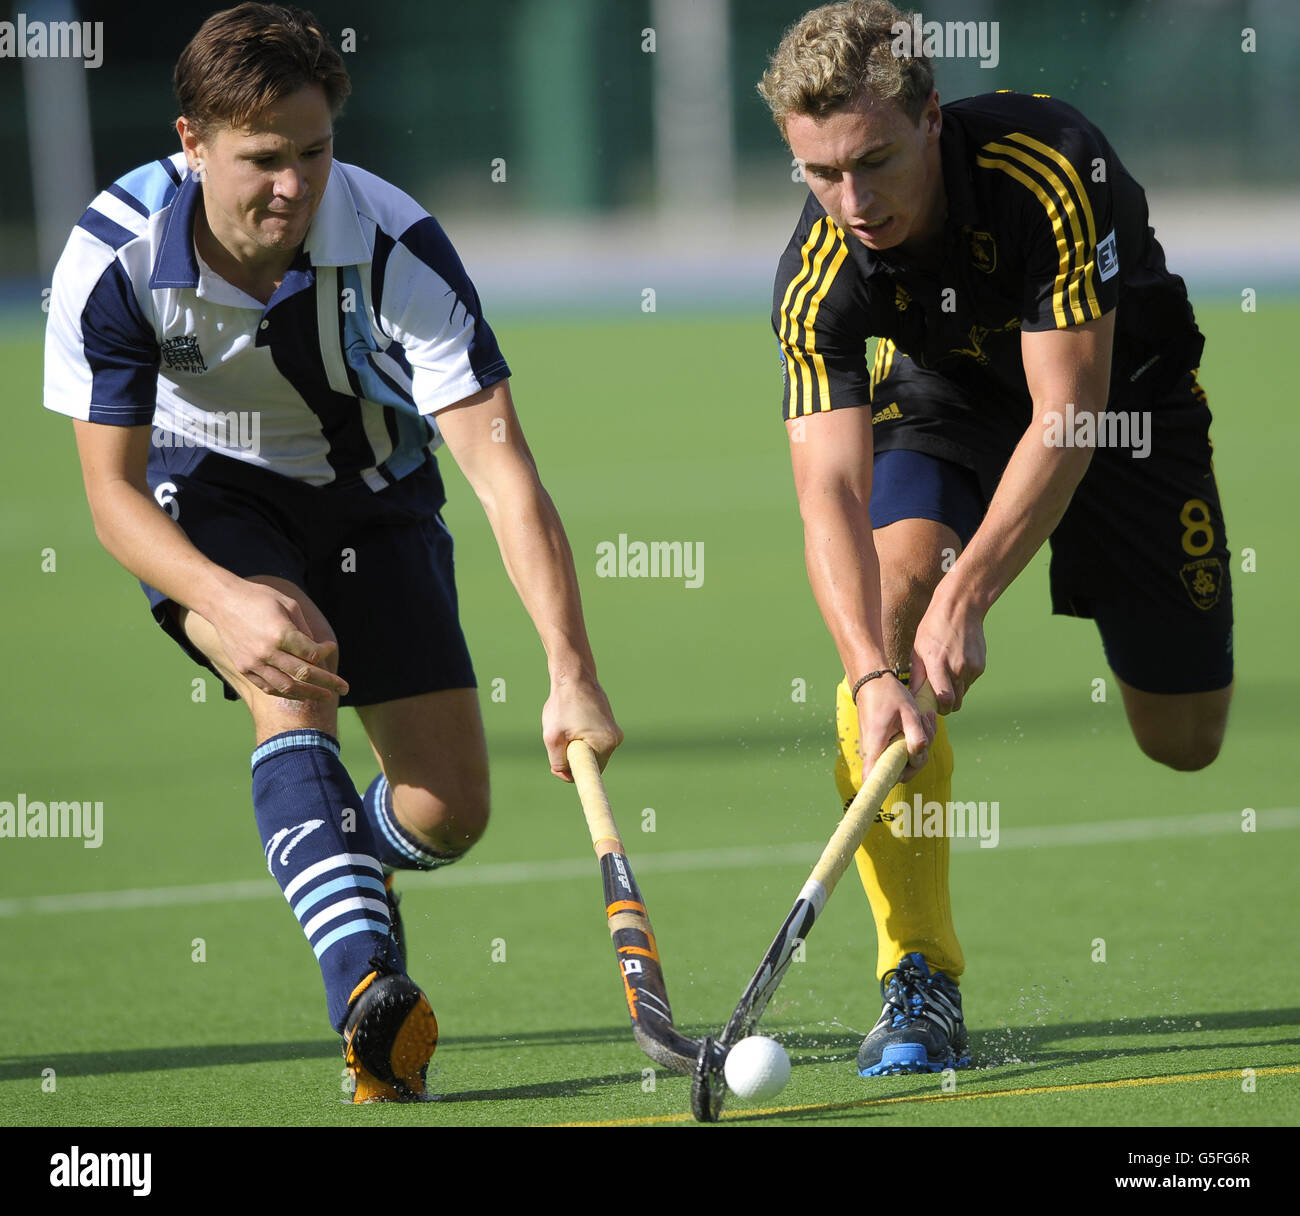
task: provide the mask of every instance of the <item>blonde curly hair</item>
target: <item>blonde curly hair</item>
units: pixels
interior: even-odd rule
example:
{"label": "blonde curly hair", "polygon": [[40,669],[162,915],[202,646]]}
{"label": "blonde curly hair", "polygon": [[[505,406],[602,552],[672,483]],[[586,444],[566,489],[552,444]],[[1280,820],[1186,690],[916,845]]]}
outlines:
{"label": "blonde curly hair", "polygon": [[872,100],[896,99],[913,122],[918,122],[935,83],[931,59],[922,55],[901,58],[893,51],[897,24],[910,25],[910,19],[886,0],[853,0],[812,9],[786,31],[756,89],[767,103],[784,138],[786,118],[793,113],[819,118],[849,106],[863,96]]}

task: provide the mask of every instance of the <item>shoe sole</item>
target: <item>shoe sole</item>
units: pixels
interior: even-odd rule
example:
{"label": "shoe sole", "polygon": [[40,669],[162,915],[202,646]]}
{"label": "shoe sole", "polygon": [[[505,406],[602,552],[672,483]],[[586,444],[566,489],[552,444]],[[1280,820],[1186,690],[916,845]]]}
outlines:
{"label": "shoe sole", "polygon": [[972,1058],[965,1050],[959,1058],[952,1052],[939,1061],[933,1061],[919,1044],[885,1047],[880,1063],[864,1068],[859,1065],[858,1072],[860,1077],[905,1075],[940,1072],[944,1070],[968,1067]]}
{"label": "shoe sole", "polygon": [[380,1101],[409,1102],[426,1100],[425,1085],[426,1070],[438,1043],[438,1024],[426,995],[405,975],[389,975],[375,979],[361,995],[354,1013],[356,1024],[345,1040],[345,1061],[358,1082],[353,1097],[354,1105]]}

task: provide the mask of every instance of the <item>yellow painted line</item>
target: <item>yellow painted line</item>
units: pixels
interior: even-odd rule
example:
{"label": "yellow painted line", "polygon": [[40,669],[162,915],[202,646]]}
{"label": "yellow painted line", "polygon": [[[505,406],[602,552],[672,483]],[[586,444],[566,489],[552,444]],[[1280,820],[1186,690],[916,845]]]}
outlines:
{"label": "yellow painted line", "polygon": [[[828,1113],[898,1104],[940,1102],[1111,1089],[1217,1080],[1241,1079],[1243,1069],[1228,1069],[1209,1072],[996,1090],[983,1090],[972,1093],[932,1094],[911,1095],[828,1104],[811,1104],[761,1108],[747,1108],[721,1114],[723,1120],[763,1116],[823,1111]],[[685,1113],[629,1119],[565,1123],[548,1126],[561,1127],[617,1127],[692,1122],[693,1115]],[[1259,1068],[1252,1070],[1255,1076],[1300,1075],[1300,1065]]]}

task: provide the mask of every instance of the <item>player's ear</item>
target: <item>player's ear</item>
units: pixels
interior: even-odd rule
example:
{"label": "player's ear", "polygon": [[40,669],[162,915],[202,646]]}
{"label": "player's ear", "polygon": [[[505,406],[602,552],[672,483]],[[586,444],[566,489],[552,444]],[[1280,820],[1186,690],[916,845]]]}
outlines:
{"label": "player's ear", "polygon": [[940,108],[940,100],[937,90],[933,90],[926,102],[921,115],[921,122],[924,127],[927,139],[938,139],[942,125],[942,112]]}
{"label": "player's ear", "polygon": [[180,116],[176,122],[176,129],[191,169],[195,167],[196,160],[201,159],[201,148],[202,142],[196,129],[185,116]]}

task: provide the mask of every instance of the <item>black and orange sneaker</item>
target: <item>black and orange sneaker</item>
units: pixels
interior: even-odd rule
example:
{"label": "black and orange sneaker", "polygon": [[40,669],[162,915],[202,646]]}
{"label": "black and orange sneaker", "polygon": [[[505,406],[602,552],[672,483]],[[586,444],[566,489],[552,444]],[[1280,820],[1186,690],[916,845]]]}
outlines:
{"label": "black and orange sneaker", "polygon": [[353,1103],[388,1102],[426,1101],[426,1072],[438,1042],[438,1023],[426,995],[407,975],[388,969],[378,957],[369,960],[374,968],[356,987],[350,997],[348,1017],[343,1030],[345,1064],[354,1081]]}

